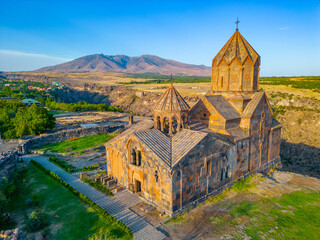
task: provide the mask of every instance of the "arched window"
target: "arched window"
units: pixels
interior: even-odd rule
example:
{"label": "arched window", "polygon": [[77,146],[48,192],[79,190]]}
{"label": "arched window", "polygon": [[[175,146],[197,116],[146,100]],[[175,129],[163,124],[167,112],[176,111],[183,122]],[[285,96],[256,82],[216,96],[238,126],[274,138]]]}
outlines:
{"label": "arched window", "polygon": [[225,174],[224,169],[221,169],[221,179],[219,180],[223,181],[225,176]]}
{"label": "arched window", "polygon": [[224,80],[222,75],[221,78],[221,88],[223,88],[224,82],[223,84]]}
{"label": "arched window", "polygon": [[141,151],[139,143],[137,141],[133,140],[128,146],[128,159],[131,164],[139,166],[141,165],[141,159],[142,159],[141,155]]}
{"label": "arched window", "polygon": [[136,164],[137,166],[141,166],[141,151],[139,150],[137,150],[137,159]]}
{"label": "arched window", "polygon": [[154,175],[156,183],[157,181],[158,183],[159,178],[158,171],[156,170]]}
{"label": "arched window", "polygon": [[228,165],[226,169],[225,176],[225,178],[229,178],[230,176],[230,166]]}

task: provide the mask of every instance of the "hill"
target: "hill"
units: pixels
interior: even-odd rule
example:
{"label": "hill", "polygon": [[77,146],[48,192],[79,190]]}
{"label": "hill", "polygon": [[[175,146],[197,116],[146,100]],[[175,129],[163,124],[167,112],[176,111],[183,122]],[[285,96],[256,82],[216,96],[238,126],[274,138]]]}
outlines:
{"label": "hill", "polygon": [[143,55],[136,57],[131,57],[124,55],[111,55],[95,54],[78,58],[72,61],[57,65],[45,67],[36,71],[49,71],[72,72],[90,72],[109,71],[113,72],[136,73],[155,73],[169,75],[171,74],[178,75],[209,76],[211,72],[211,68],[203,65],[197,65],[187,64],[172,60],[161,58],[157,56],[151,55]]}

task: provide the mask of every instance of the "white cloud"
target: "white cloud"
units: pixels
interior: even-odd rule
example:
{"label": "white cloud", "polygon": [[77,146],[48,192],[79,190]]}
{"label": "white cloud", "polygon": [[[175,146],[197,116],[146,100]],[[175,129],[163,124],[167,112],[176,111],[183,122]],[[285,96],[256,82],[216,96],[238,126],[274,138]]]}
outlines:
{"label": "white cloud", "polygon": [[289,27],[285,26],[287,27],[280,27],[280,30],[284,31],[289,29]]}
{"label": "white cloud", "polygon": [[71,59],[61,58],[47,55],[43,54],[28,53],[19,51],[13,50],[0,49],[0,54],[12,55],[21,56],[43,58],[55,60],[60,61],[71,61]]}

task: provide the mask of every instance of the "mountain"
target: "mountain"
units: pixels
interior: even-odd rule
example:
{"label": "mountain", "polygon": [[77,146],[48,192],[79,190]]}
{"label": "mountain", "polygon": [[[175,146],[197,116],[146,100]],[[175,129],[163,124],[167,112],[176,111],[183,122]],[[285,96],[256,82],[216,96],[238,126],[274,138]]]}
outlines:
{"label": "mountain", "polygon": [[197,65],[187,64],[175,61],[162,58],[152,55],[143,55],[136,57],[131,57],[124,55],[111,55],[95,54],[86,56],[58,65],[45,67],[36,71],[49,71],[72,72],[89,72],[106,71],[130,73],[157,73],[167,75],[171,74],[175,75],[179,75],[208,76],[211,74],[211,68],[203,65]]}

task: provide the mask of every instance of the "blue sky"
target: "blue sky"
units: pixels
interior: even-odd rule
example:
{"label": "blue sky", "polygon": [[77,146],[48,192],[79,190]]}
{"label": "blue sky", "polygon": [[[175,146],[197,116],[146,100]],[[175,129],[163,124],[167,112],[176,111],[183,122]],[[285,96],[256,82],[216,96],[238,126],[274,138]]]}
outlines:
{"label": "blue sky", "polygon": [[234,32],[236,16],[240,19],[239,29],[241,33],[261,56],[261,76],[269,76],[320,75],[320,1],[207,1],[203,0],[193,1],[168,1],[164,0],[160,1],[98,1],[94,0],[88,1],[58,1],[31,1],[0,0],[1,11],[0,24],[0,71],[34,70],[44,66],[57,64],[89,54],[102,53],[107,55],[122,54],[132,56],[138,56],[144,54],[153,54],[165,58],[177,60],[185,63],[211,65],[212,59]]}

